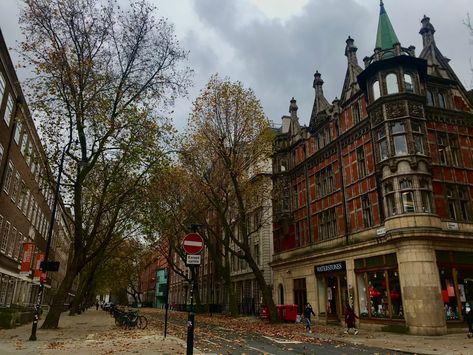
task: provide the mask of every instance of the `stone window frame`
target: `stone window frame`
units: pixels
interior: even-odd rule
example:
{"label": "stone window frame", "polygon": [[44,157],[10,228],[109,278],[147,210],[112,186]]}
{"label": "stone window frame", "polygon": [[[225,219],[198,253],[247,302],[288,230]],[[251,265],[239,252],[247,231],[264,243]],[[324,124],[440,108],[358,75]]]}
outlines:
{"label": "stone window frame", "polygon": [[364,144],[356,149],[357,160],[358,172],[358,179],[362,178],[367,177],[368,173],[365,150],[364,149]]}
{"label": "stone window frame", "polygon": [[454,184],[445,184],[445,196],[447,203],[447,218],[458,221],[472,221],[473,217],[471,206],[471,197],[469,193],[469,189],[468,185]]}

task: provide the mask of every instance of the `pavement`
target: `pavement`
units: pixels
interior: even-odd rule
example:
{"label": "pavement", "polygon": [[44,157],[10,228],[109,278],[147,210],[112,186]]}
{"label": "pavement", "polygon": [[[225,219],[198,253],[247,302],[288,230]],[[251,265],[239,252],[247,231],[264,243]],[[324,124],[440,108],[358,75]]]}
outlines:
{"label": "pavement", "polygon": [[[161,330],[124,330],[115,326],[113,318],[107,313],[100,310],[90,309],[83,314],[70,317],[66,312],[60,317],[59,330],[44,330],[38,327],[36,341],[29,341],[31,330],[31,324],[22,325],[14,329],[0,330],[0,355],[21,354],[41,354],[52,355],[72,353],[76,355],[137,354],[149,355],[154,354],[186,354],[186,344],[183,340],[168,335],[165,339]],[[307,336],[365,346],[383,348],[390,352],[401,352],[413,354],[448,355],[473,355],[473,339],[467,339],[467,328],[459,329],[459,332],[442,336],[418,336],[367,330],[361,328],[357,335],[343,334],[343,327],[319,326],[313,326],[314,333]],[[303,327],[293,326],[295,332],[303,333]],[[204,355],[199,349],[194,349],[194,355]],[[327,332],[319,331],[322,327],[327,328],[334,328]]]}
{"label": "pavement", "polygon": [[[186,343],[178,338],[170,336],[164,337],[162,332],[147,329],[143,330],[134,329],[130,330],[124,330],[115,326],[114,320],[108,313],[101,310],[90,309],[80,315],[70,316],[66,313],[61,315],[58,330],[44,330],[40,328],[42,319],[39,324],[36,341],[29,341],[32,327],[31,323],[12,329],[0,329],[0,355],[16,354],[55,355],[59,354],[90,355],[121,354],[147,355],[156,354],[185,354]],[[201,354],[195,350],[196,355]]]}
{"label": "pavement", "polygon": [[458,333],[454,333],[441,336],[423,336],[386,332],[366,330],[361,328],[357,335],[344,334],[344,328],[340,327],[333,327],[338,328],[334,335],[316,334],[320,339],[326,338],[356,345],[363,345],[385,349],[389,351],[400,352],[411,354],[448,355],[473,355],[473,338],[469,339],[467,336],[467,327],[458,330]]}

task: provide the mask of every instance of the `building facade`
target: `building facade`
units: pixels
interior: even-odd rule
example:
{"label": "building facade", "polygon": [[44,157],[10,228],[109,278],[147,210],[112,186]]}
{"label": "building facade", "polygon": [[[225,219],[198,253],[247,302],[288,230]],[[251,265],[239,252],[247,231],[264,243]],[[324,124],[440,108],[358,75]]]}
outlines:
{"label": "building facade", "polygon": [[346,40],[347,69],[341,96],[330,104],[323,94],[323,82],[320,72],[314,75],[315,100],[308,127],[299,123],[296,100],[292,99],[289,108],[290,115],[282,117],[282,126],[276,137],[273,164],[274,197],[273,220],[274,255],[272,265],[274,276],[274,296],[278,303],[296,303],[301,308],[306,301],[311,303],[320,322],[343,322],[346,304],[353,305],[363,327],[391,324],[406,326],[412,334],[444,335],[449,327],[460,323],[473,301],[473,100],[436,45],[434,36],[435,30],[428,17],[422,19],[420,32],[423,42],[421,53],[416,57],[414,46],[402,48],[381,0],[379,21],[374,54],[363,59],[363,68],[358,64],[357,49],[352,38]]}
{"label": "building facade", "polygon": [[47,163],[47,158],[22,92],[3,36],[0,30],[0,308],[15,305],[29,306],[35,303],[38,290],[40,277],[46,277],[45,290],[43,302],[48,303],[64,276],[66,268],[70,243],[71,217],[63,206],[59,204],[53,231],[49,260],[60,261],[59,272],[49,272],[47,276],[40,273],[39,264],[45,253],[47,234],[51,217],[51,209],[54,197],[54,181]]}

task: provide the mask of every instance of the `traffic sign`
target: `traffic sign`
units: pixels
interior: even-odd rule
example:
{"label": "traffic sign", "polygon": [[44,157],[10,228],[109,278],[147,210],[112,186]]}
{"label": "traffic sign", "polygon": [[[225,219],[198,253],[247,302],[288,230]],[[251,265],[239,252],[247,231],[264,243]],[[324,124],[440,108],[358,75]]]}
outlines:
{"label": "traffic sign", "polygon": [[183,241],[183,247],[184,251],[188,254],[197,254],[201,252],[203,248],[203,244],[204,244],[202,237],[197,233],[190,233],[185,236],[185,237]]}
{"label": "traffic sign", "polygon": [[187,258],[186,263],[188,265],[200,265],[201,263],[201,255],[198,255],[188,254],[186,260]]}

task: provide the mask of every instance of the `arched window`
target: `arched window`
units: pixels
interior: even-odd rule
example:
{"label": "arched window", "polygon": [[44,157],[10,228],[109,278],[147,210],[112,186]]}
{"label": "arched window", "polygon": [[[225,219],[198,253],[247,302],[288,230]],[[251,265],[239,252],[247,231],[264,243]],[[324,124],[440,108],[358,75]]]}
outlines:
{"label": "arched window", "polygon": [[394,94],[399,92],[399,90],[397,78],[396,74],[392,73],[389,73],[386,77],[387,94]]}
{"label": "arched window", "polygon": [[377,79],[373,84],[372,86],[373,90],[373,100],[376,100],[381,96],[380,89],[379,81]]}
{"label": "arched window", "polygon": [[414,92],[413,78],[412,77],[410,74],[404,74],[404,81],[405,91],[408,92]]}

